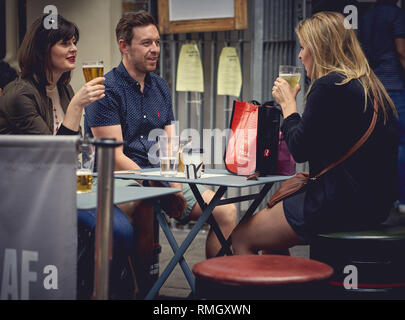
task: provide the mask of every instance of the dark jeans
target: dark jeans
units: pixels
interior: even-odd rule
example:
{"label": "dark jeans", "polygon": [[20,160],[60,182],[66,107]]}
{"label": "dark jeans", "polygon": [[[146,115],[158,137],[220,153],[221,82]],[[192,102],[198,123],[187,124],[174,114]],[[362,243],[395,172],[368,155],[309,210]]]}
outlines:
{"label": "dark jeans", "polygon": [[393,91],[388,91],[388,93],[395,105],[399,116],[399,126],[400,142],[398,152],[398,162],[399,184],[399,200],[400,204],[405,204],[405,89],[401,90]]}
{"label": "dark jeans", "polygon": [[[134,291],[134,283],[130,269],[128,258],[133,255],[134,250],[133,241],[133,229],[126,215],[118,208],[114,206],[113,227],[113,257],[110,272],[110,299],[131,299]],[[78,252],[78,299],[89,299],[93,290],[94,274],[94,260],[95,256],[94,252],[96,217],[96,210],[78,210],[78,235],[79,239]]]}

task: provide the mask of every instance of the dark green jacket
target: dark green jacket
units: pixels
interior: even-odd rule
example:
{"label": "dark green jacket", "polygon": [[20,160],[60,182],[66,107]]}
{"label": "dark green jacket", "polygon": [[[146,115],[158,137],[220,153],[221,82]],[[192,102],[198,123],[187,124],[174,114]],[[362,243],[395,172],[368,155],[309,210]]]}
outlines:
{"label": "dark green jacket", "polygon": [[[45,91],[41,94],[39,89],[32,80],[26,79],[16,79],[7,85],[4,89],[3,94],[0,98],[0,134],[19,134],[42,135],[52,135],[54,131],[53,110],[52,100],[46,96]],[[61,106],[65,113],[70,101],[74,94],[70,85],[58,85]]]}

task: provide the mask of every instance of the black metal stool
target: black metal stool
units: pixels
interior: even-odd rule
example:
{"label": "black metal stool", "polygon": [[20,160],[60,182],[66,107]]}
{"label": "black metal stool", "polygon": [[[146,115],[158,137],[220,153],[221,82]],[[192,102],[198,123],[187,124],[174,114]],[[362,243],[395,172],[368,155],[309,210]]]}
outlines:
{"label": "black metal stool", "polygon": [[334,268],[335,272],[329,283],[329,292],[332,298],[362,299],[405,298],[405,227],[398,227],[382,226],[374,230],[370,230],[354,232],[343,232],[318,235],[315,240],[310,244],[310,258],[326,263]]}

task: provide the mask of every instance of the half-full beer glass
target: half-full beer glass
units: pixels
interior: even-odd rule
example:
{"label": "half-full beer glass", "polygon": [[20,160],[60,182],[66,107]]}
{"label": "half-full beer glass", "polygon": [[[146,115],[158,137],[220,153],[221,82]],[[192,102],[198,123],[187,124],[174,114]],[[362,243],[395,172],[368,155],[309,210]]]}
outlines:
{"label": "half-full beer glass", "polygon": [[279,68],[279,77],[280,77],[287,81],[292,88],[293,88],[297,87],[300,81],[301,72],[301,68],[300,67],[285,65],[280,65]]}
{"label": "half-full beer glass", "polygon": [[96,61],[92,62],[84,62],[82,65],[84,77],[86,82],[88,82],[95,78],[104,76],[104,66],[103,61]]}
{"label": "half-full beer glass", "polygon": [[92,191],[93,173],[94,166],[95,152],[95,146],[92,144],[85,141],[81,145],[81,149],[78,154],[76,175],[77,181],[77,193],[84,193]]}

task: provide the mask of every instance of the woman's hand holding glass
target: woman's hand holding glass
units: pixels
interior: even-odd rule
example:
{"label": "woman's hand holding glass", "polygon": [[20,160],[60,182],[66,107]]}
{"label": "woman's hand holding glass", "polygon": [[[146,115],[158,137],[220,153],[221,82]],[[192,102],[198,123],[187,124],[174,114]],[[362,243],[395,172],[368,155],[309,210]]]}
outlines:
{"label": "woman's hand holding glass", "polygon": [[72,102],[83,109],[86,106],[95,101],[104,97],[105,95],[105,88],[104,84],[105,78],[103,77],[97,77],[83,85],[79,90],[73,97]]}
{"label": "woman's hand holding glass", "polygon": [[104,77],[98,77],[84,84],[74,96],[71,101],[66,112],[64,120],[63,125],[69,129],[75,131],[79,131],[80,122],[84,108],[91,103],[101,98],[105,97],[105,87],[102,82],[106,81]]}
{"label": "woman's hand holding glass", "polygon": [[78,91],[73,99],[77,97],[76,103],[83,108],[93,102],[104,97],[105,86],[103,84],[105,80],[104,75],[104,64],[102,60],[98,61],[84,62],[82,66],[83,73],[85,80],[86,84]]}
{"label": "woman's hand holding glass", "polygon": [[281,107],[283,111],[283,117],[285,118],[293,113],[297,112],[296,99],[297,94],[301,90],[301,86],[299,84],[294,88],[291,87],[287,81],[279,77],[275,81],[272,90],[272,96],[278,103]]}

